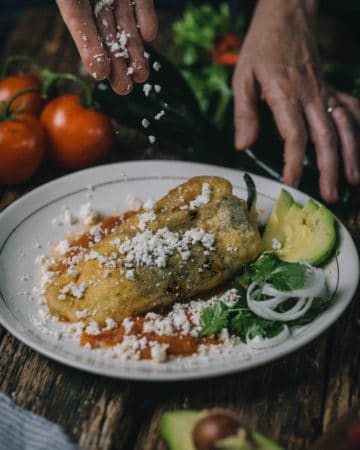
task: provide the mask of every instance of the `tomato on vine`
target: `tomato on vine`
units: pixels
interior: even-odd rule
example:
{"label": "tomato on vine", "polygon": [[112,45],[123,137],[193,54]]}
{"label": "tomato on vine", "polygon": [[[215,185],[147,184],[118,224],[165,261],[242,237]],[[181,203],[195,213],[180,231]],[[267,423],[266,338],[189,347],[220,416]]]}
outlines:
{"label": "tomato on vine", "polygon": [[46,131],[47,141],[49,153],[53,160],[63,167],[73,169],[78,169],[86,167],[93,164],[104,156],[110,148],[113,140],[113,130],[109,117],[104,114],[89,107],[83,106],[79,97],[75,95],[64,95],[50,101],[43,110],[40,119]]}
{"label": "tomato on vine", "polygon": [[9,101],[13,96],[20,92],[30,89],[35,89],[18,97],[11,103],[10,112],[16,110],[21,107],[23,113],[32,114],[38,116],[43,108],[45,102],[41,94],[41,90],[42,82],[38,76],[31,74],[19,74],[11,76],[8,75],[8,68],[13,62],[20,61],[25,61],[33,63],[32,58],[21,55],[14,55],[7,58],[7,59],[1,71],[0,80],[0,111],[2,108],[2,104]]}
{"label": "tomato on vine", "polygon": [[15,111],[11,112],[13,103],[23,95],[27,95],[34,91],[28,89],[23,92],[19,92],[12,97],[9,101],[5,103],[0,114],[0,184],[13,185],[20,184],[27,181],[39,167],[44,157],[44,147],[45,137],[43,127],[37,118],[33,115],[27,113]]}

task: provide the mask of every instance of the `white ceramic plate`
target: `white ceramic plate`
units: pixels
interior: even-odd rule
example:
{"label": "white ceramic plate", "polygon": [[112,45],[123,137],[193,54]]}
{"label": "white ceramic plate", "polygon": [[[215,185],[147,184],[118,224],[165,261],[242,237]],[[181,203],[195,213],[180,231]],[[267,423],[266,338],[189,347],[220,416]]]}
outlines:
{"label": "white ceramic plate", "polygon": [[[70,338],[56,339],[50,330],[46,335],[40,327],[35,325],[38,312],[36,305],[30,294],[37,278],[39,269],[35,262],[36,257],[47,252],[50,242],[64,237],[69,231],[69,227],[52,224],[53,218],[58,217],[65,205],[75,211],[91,197],[92,206],[104,214],[113,214],[127,209],[126,196],[130,194],[145,200],[151,197],[157,200],[170,189],[191,177],[199,175],[215,175],[224,177],[233,183],[235,195],[246,198],[246,189],[241,171],[207,165],[170,161],[142,161],[115,164],[88,169],[53,181],[29,193],[7,208],[0,216],[0,323],[18,339],[37,351],[56,361],[84,370],[113,377],[142,380],[162,381],[191,379],[218,375],[245,370],[271,361],[295,350],[309,342],[330,326],[341,314],[350,302],[355,292],[359,276],[359,261],[355,246],[347,230],[339,222],[339,254],[325,267],[327,280],[334,299],[333,303],[325,312],[309,325],[300,328],[284,343],[268,350],[248,353],[244,344],[234,348],[231,352],[205,359],[198,357],[160,364],[148,361],[122,361],[105,357],[100,351],[81,348]],[[262,220],[266,220],[282,187],[279,183],[253,175],[258,191],[258,209],[265,211]],[[304,203],[308,197],[296,190],[287,188],[298,202]],[[57,327],[51,321],[48,327]],[[93,185],[93,190],[89,192],[89,185]]]}

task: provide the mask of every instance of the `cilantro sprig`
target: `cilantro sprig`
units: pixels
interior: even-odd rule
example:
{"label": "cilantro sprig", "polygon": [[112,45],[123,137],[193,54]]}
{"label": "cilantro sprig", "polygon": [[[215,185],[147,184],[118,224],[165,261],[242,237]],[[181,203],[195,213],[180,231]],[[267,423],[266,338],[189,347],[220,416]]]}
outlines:
{"label": "cilantro sprig", "polygon": [[216,302],[214,306],[208,307],[204,309],[201,316],[201,320],[203,327],[200,333],[203,336],[208,336],[218,334],[223,328],[227,328],[230,332],[238,334],[244,340],[248,337],[252,338],[258,335],[262,337],[271,337],[275,336],[281,332],[283,328],[283,324],[281,323],[264,319],[257,316],[250,311],[248,307],[244,306],[244,303],[241,298],[234,306],[230,307],[221,301]]}
{"label": "cilantro sprig", "polygon": [[266,281],[272,284],[275,289],[285,291],[302,288],[305,284],[307,267],[303,264],[297,263],[292,263],[281,261],[275,254],[268,252],[261,255],[254,263],[249,265],[245,270],[244,275],[236,280],[237,285],[249,284],[255,281],[260,282],[264,282]]}

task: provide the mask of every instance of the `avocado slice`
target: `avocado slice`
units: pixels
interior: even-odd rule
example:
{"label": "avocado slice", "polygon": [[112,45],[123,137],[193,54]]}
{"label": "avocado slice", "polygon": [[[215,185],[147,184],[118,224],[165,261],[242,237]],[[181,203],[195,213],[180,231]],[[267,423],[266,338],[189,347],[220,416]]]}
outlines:
{"label": "avocado slice", "polygon": [[180,411],[167,412],[163,414],[160,427],[160,434],[167,444],[170,450],[196,450],[192,437],[192,432],[195,425],[201,417],[205,414],[200,411],[186,410],[178,410]]}
{"label": "avocado slice", "polygon": [[290,193],[283,189],[282,189],[272,212],[267,223],[264,233],[262,237],[262,247],[263,251],[272,250],[273,248],[273,239],[275,239],[282,245],[284,245],[286,237],[284,228],[283,227],[283,219],[288,213],[291,208],[295,203],[293,198]]}
{"label": "avocado slice", "polygon": [[[309,263],[315,265],[322,263],[327,259],[334,247],[336,242],[336,237],[335,222],[333,214],[323,205],[319,205],[310,198],[302,208],[294,201],[286,212],[286,206],[289,205],[289,198],[285,196],[282,191],[268,222],[262,240],[262,245],[263,251],[273,250],[281,260],[292,262],[296,262],[303,259]],[[280,242],[279,248],[274,248],[274,242]],[[286,204],[283,198],[287,198],[288,202]]]}
{"label": "avocado slice", "polygon": [[[212,412],[208,410],[199,411],[189,410],[181,410],[179,411],[167,412],[163,414],[160,427],[160,433],[170,450],[197,450],[193,441],[193,431],[196,425],[200,420]],[[283,449],[263,436],[259,433],[251,433],[245,428],[240,426],[238,430],[237,435],[228,437],[217,441],[214,447],[220,450],[283,450]]]}

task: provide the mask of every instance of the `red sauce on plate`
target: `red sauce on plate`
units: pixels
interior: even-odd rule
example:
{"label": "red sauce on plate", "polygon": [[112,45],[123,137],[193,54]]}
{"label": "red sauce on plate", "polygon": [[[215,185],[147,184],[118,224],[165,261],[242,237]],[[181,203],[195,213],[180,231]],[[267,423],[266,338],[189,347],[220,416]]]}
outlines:
{"label": "red sauce on plate", "polygon": [[[93,243],[94,245],[94,236],[90,232],[86,232],[81,235],[77,238],[71,242],[70,248],[68,252],[66,252],[61,262],[55,267],[55,271],[62,273],[71,265],[65,261],[70,258],[80,253],[82,250],[90,248]],[[137,212],[134,211],[129,211],[124,213],[120,216],[110,216],[103,219],[98,223],[101,239],[111,232],[111,230],[120,225]]]}
{"label": "red sauce on plate", "polygon": [[[127,335],[134,335],[139,339],[146,336],[147,342],[154,341],[160,344],[168,344],[167,354],[171,356],[180,357],[189,356],[197,352],[200,345],[213,345],[221,343],[219,338],[197,337],[189,335],[183,335],[180,333],[173,335],[164,335],[160,336],[154,333],[145,333],[142,331],[145,318],[140,316],[136,316],[131,318],[134,323],[131,330]],[[91,335],[83,332],[80,341],[81,345],[89,344],[93,348],[110,348],[123,341],[125,334],[125,330],[123,326],[118,327],[110,330],[103,331],[96,335]],[[145,348],[140,351],[140,359],[151,359],[151,346],[147,343]]]}

